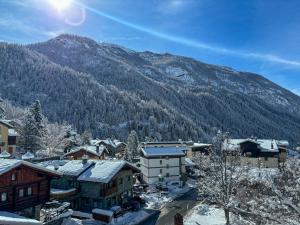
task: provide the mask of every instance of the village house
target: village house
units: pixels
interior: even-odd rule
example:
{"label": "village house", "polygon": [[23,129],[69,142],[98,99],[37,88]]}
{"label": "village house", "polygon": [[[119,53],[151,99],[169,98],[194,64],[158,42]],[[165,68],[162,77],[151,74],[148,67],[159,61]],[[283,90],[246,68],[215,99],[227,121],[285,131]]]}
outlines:
{"label": "village house", "polygon": [[10,154],[11,155],[15,153],[16,152],[17,142],[17,137],[18,135],[14,128],[14,127],[10,120],[0,120],[0,152],[6,152]]}
{"label": "village house", "polygon": [[77,160],[81,159],[84,157],[88,156],[89,159],[95,159],[104,160],[108,156],[108,152],[105,146],[101,145],[100,146],[98,145],[96,146],[92,145],[90,146],[82,146],[73,148],[71,151],[65,154],[64,154],[63,158],[73,160],[71,159]]}
{"label": "village house", "polygon": [[126,145],[125,143],[115,139],[106,139],[102,140],[94,139],[96,140],[91,140],[91,144],[97,146],[101,146],[101,145],[105,146],[110,155],[111,156],[115,157],[116,155],[118,158],[122,158],[122,155],[123,157],[126,150]]}
{"label": "village house", "polygon": [[73,160],[58,168],[55,169],[63,174],[61,178],[52,182],[52,187],[51,192],[53,196],[64,201],[70,201],[72,209],[85,212],[91,212],[94,208],[108,209],[113,206],[120,205],[128,200],[132,195],[132,191],[134,182],[133,175],[135,173],[140,173],[139,169],[125,161],[119,160],[90,160],[85,159],[81,160]]}
{"label": "village house", "polygon": [[163,145],[159,142],[157,146],[151,143],[151,145],[146,145],[141,147],[141,153],[140,162],[143,179],[146,183],[150,184],[154,184],[160,181],[166,182],[172,180],[185,181],[186,177],[185,162],[185,155],[186,147],[182,146],[176,146],[170,143]]}
{"label": "village house", "polygon": [[50,198],[50,183],[53,178],[57,178],[61,175],[59,173],[25,161],[13,159],[0,159],[0,211],[5,211],[17,213],[24,216],[39,219],[39,215],[40,211],[42,205],[47,202]]}
{"label": "village house", "polygon": [[240,150],[242,157],[242,165],[246,165],[256,167],[277,168],[280,162],[284,162],[286,158],[286,142],[283,144],[276,140],[270,139],[226,139],[223,144],[223,148],[229,150]]}

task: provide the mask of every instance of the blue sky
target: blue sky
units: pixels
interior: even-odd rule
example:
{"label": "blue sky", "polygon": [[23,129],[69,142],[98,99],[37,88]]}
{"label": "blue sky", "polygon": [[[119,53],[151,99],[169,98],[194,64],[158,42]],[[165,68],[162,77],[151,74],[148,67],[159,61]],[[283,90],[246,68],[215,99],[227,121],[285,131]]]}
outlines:
{"label": "blue sky", "polygon": [[193,57],[201,61],[214,64],[230,66],[238,70],[247,71],[261,74],[278,84],[300,94],[300,0],[294,0],[208,0],[79,0],[73,1],[66,9],[58,10],[49,2],[54,1],[62,2],[71,0],[0,0],[0,41],[12,42],[25,44],[40,41],[44,41],[62,33],[73,33],[84,36],[90,37],[96,40],[119,44],[138,51],[149,50],[162,53],[166,52]]}

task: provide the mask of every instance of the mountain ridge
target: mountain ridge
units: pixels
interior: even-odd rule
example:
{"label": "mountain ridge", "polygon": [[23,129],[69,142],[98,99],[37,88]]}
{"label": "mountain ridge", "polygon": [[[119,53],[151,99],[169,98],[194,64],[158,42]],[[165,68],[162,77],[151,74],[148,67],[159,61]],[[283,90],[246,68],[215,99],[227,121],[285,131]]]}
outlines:
{"label": "mountain ridge", "polygon": [[[89,77],[90,82],[96,83],[106,90],[114,91],[112,102],[123,102],[118,104],[103,101],[103,108],[111,109],[115,105],[115,111],[120,109],[120,112],[101,113],[101,116],[91,117],[83,124],[75,122],[80,119],[78,115],[67,116],[59,114],[58,109],[46,110],[52,120],[65,120],[72,123],[81,131],[90,129],[95,136],[111,135],[124,140],[129,129],[137,129],[141,138],[149,136],[159,139],[169,140],[179,138],[208,141],[218,129],[228,130],[235,137],[248,137],[252,135],[268,138],[284,138],[296,143],[299,139],[300,127],[300,97],[259,75],[246,72],[240,72],[230,68],[207,64],[188,57],[177,56],[168,53],[164,54],[154,53],[148,51],[138,52],[114,44],[100,43],[88,38],[72,35],[61,35],[48,41],[24,46],[15,46],[15,48],[26,48],[30,54],[34,52],[45,58],[48,63],[53,63],[58,67],[57,72],[69,68],[77,75],[72,78],[82,80],[83,75]],[[95,104],[97,96],[94,92],[101,93],[94,87],[81,93],[89,92],[93,99],[89,98],[93,113],[98,112],[101,106]],[[17,99],[0,91],[1,96],[19,105],[25,105],[21,97]],[[74,100],[70,106],[76,112],[76,107],[85,107],[86,102],[82,101],[77,104]],[[105,132],[101,132],[95,127],[95,123],[105,124]],[[26,67],[36,67],[39,62],[30,62]],[[146,102],[149,111],[143,113],[144,102]],[[31,76],[24,72],[20,71],[23,76]],[[32,96],[37,95],[36,91],[32,89]],[[49,100],[43,100],[42,104],[48,104]],[[0,77],[0,82],[4,77],[3,72]],[[111,130],[109,126],[118,128]],[[10,55],[9,59],[17,56]],[[79,91],[72,89],[75,94]],[[123,98],[122,95],[126,96],[126,102]],[[84,109],[79,111],[84,114]],[[7,58],[3,54],[1,58]],[[67,88],[71,84],[65,84]],[[0,52],[4,52],[1,47]],[[88,89],[88,85],[83,86]]]}

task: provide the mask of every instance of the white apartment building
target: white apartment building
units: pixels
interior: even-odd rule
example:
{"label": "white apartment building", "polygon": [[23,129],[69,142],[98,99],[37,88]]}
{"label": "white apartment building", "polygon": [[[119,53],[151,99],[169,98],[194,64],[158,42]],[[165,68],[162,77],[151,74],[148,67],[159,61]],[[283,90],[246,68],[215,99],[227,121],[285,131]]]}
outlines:
{"label": "white apartment building", "polygon": [[140,158],[141,172],[142,172],[144,181],[149,184],[154,184],[158,182],[161,178],[164,182],[176,180],[180,181],[180,179],[184,177],[185,173],[185,156],[184,152],[186,149],[185,147],[167,146],[146,146],[141,149],[142,154]]}

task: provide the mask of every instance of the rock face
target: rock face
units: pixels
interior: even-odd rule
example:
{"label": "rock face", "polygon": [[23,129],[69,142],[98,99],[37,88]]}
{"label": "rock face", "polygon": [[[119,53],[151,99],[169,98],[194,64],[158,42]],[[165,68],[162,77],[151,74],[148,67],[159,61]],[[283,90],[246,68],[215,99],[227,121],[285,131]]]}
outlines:
{"label": "rock face", "polygon": [[148,137],[167,140],[178,139],[209,140],[217,130],[222,129],[230,132],[232,137],[244,138],[254,135],[263,138],[272,138],[287,139],[292,142],[297,142],[300,138],[300,98],[294,94],[259,75],[250,73],[236,71],[230,68],[206,64],[190,58],[168,54],[158,54],[150,52],[136,52],[117,45],[96,42],[87,38],[71,35],[62,35],[46,42],[24,46],[0,44],[1,72],[0,70],[1,97],[9,100],[16,104],[25,106],[35,98],[39,98],[48,117],[54,121],[66,121],[72,124],[80,131],[89,130],[98,136],[113,136],[125,140],[128,130],[136,129],[141,138]]}

